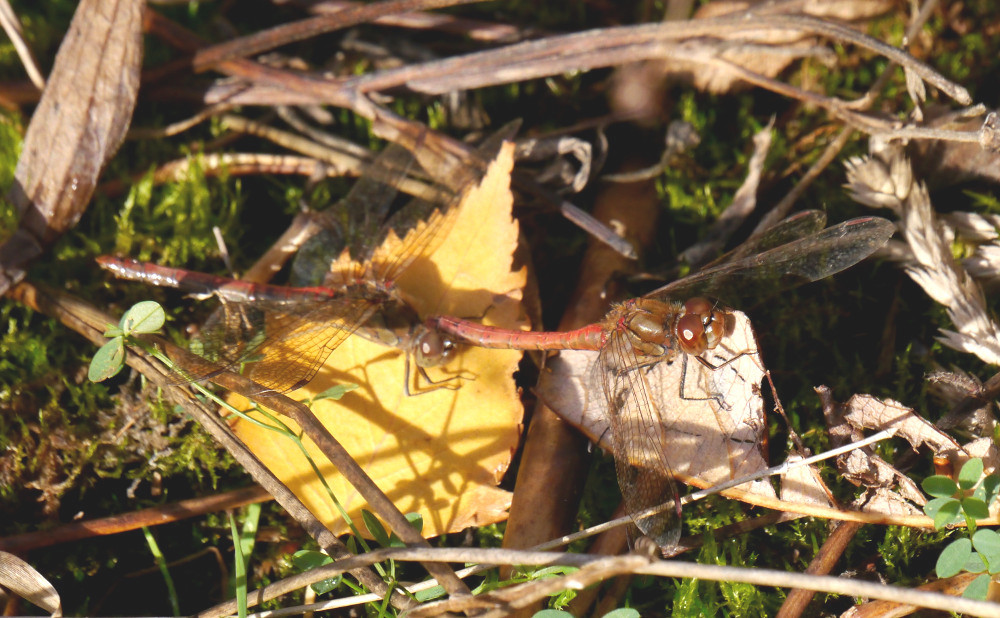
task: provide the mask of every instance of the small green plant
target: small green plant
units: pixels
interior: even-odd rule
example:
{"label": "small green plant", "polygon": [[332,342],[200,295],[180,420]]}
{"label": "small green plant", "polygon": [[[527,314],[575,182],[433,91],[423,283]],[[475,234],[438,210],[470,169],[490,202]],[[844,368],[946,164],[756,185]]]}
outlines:
{"label": "small green plant", "polygon": [[[639,618],[640,614],[637,610],[630,608],[618,608],[603,615],[602,618]],[[574,615],[562,610],[546,609],[535,613],[532,618],[570,618]]]}
{"label": "small green plant", "polygon": [[952,577],[963,571],[982,574],[967,587],[962,596],[985,601],[991,577],[1000,572],[1000,533],[988,529],[977,530],[976,520],[989,517],[988,507],[1000,493],[1000,476],[993,474],[983,476],[984,467],[982,459],[974,458],[964,464],[956,481],[947,476],[937,475],[925,479],[922,484],[924,491],[934,497],[924,507],[925,514],[932,518],[936,529],[965,521],[969,536],[957,539],[944,548],[935,566],[937,575],[942,578]]}
{"label": "small green plant", "polygon": [[110,378],[117,374],[124,367],[126,338],[139,334],[150,334],[159,331],[165,321],[165,312],[159,304],[153,301],[142,301],[132,306],[122,317],[118,326],[110,326],[103,335],[111,339],[100,348],[91,361],[88,372],[89,379],[94,382],[99,382]]}

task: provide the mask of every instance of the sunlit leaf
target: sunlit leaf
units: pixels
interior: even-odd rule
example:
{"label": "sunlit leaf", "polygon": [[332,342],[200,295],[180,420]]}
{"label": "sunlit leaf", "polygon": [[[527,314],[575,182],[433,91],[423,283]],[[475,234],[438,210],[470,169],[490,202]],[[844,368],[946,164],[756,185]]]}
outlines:
{"label": "sunlit leaf", "polygon": [[[404,352],[354,335],[340,346],[308,386],[291,394],[294,399],[308,399],[336,384],[350,382],[362,385],[338,400],[316,400],[311,409],[402,512],[418,512],[423,518],[423,535],[433,536],[506,519],[511,494],[495,487],[506,470],[518,442],[523,411],[512,376],[522,355],[517,351],[464,348],[446,365],[426,369],[433,381],[450,380],[436,387],[415,376],[415,367],[409,366],[411,396],[404,389],[407,366]],[[526,278],[525,269],[513,270],[513,253],[518,243],[518,227],[511,214],[512,198],[509,188],[511,150],[505,148],[478,188],[464,196],[451,231],[430,258],[417,258],[397,280],[397,288],[422,318],[437,314],[482,317],[485,323],[511,328],[527,327],[519,301]],[[279,435],[239,421],[234,429],[268,467],[336,534],[347,531],[336,510],[304,459]],[[368,505],[308,440],[306,447],[353,520],[360,521],[360,510]],[[389,252],[401,240],[391,235],[380,250]]]}
{"label": "sunlit leaf", "polygon": [[[329,556],[321,552],[308,550],[301,550],[294,553],[292,557],[292,562],[295,567],[302,571],[308,571],[332,563],[333,559]],[[340,583],[342,579],[342,575],[338,575],[312,584],[311,586],[317,594],[323,594],[336,588]]]}
{"label": "sunlit leaf", "polygon": [[984,574],[978,577],[969,584],[961,595],[966,598],[978,600],[986,600],[991,579],[989,575]]}
{"label": "sunlit leaf", "polygon": [[603,618],[640,618],[641,614],[636,610],[632,608],[619,608],[604,614]]}
{"label": "sunlit leaf", "polygon": [[99,382],[111,378],[119,372],[124,364],[125,351],[123,341],[120,337],[115,337],[110,340],[101,347],[95,354],[91,361],[88,371],[88,379],[94,382]]}
{"label": "sunlit leaf", "polygon": [[361,513],[365,527],[372,537],[381,547],[389,547],[389,536],[385,529],[373,513],[364,508]]}
{"label": "sunlit leaf", "polygon": [[962,570],[974,573],[979,573],[987,570],[987,565],[982,555],[977,552],[973,551],[969,556],[964,565]]}
{"label": "sunlit leaf", "polygon": [[950,499],[952,500],[945,499],[938,510],[933,517],[935,528],[939,529],[950,524],[957,523],[961,517],[961,505],[958,500]]}
{"label": "sunlit leaf", "polygon": [[121,320],[120,327],[126,333],[153,333],[158,331],[163,325],[165,321],[165,313],[162,307],[154,301],[141,301],[126,311]]}
{"label": "sunlit leaf", "polygon": [[417,601],[424,602],[442,597],[446,592],[443,586],[435,586],[425,590],[417,591],[414,595]]}
{"label": "sunlit leaf", "polygon": [[996,499],[999,492],[1000,494],[1000,475],[990,474],[984,480],[982,486],[985,491],[985,496],[984,501],[991,505]]}
{"label": "sunlit leaf", "polygon": [[964,464],[958,476],[958,484],[963,490],[968,490],[975,486],[979,481],[983,474],[984,466],[982,459],[978,458],[972,458]]}
{"label": "sunlit leaf", "polygon": [[955,501],[955,498],[934,498],[926,503],[923,508],[925,514],[932,519],[935,518],[942,506],[950,501]]}
{"label": "sunlit leaf", "polygon": [[972,554],[972,542],[967,538],[959,538],[947,546],[941,553],[938,558],[936,566],[936,572],[939,578],[944,578],[951,577],[962,571]]}
{"label": "sunlit leaf", "polygon": [[935,475],[925,479],[921,484],[922,489],[929,495],[940,498],[947,498],[952,496],[958,491],[958,487],[954,480],[946,476],[939,475]]}
{"label": "sunlit leaf", "polygon": [[343,397],[346,393],[356,389],[360,386],[356,384],[340,384],[331,387],[322,392],[317,394],[313,399],[316,401],[327,399],[338,400]]}
{"label": "sunlit leaf", "polygon": [[[407,513],[405,516],[412,526],[418,533],[423,531],[423,517],[418,513]],[[399,538],[395,532],[392,532],[389,537],[389,547],[406,547],[406,544]]]}
{"label": "sunlit leaf", "polygon": [[977,519],[983,519],[989,517],[989,512],[986,503],[979,499],[975,498],[966,498],[961,501],[962,507],[967,516]]}
{"label": "sunlit leaf", "polygon": [[299,550],[293,554],[291,560],[293,565],[302,571],[307,571],[333,562],[333,559],[328,555],[321,552],[310,550]]}
{"label": "sunlit leaf", "polygon": [[995,562],[1000,563],[1000,534],[993,530],[989,529],[979,529],[972,537],[972,541],[974,546],[977,551],[984,555],[991,564]]}

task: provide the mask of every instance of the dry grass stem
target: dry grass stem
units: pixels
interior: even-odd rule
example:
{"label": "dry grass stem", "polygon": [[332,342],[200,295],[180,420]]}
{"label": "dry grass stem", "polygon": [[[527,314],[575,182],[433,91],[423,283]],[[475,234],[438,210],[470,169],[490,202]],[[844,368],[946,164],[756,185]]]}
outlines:
{"label": "dry grass stem", "polygon": [[886,145],[882,150],[866,158],[853,158],[848,163],[848,189],[854,199],[873,208],[889,208],[900,218],[899,226],[904,242],[890,241],[888,256],[901,263],[909,276],[922,287],[931,298],[945,307],[957,331],[943,330],[939,340],[953,349],[974,354],[985,362],[994,365],[1000,364],[1000,328],[987,311],[984,297],[978,285],[951,253],[954,231],[939,221],[932,207],[926,185],[915,178],[909,161],[898,146]]}

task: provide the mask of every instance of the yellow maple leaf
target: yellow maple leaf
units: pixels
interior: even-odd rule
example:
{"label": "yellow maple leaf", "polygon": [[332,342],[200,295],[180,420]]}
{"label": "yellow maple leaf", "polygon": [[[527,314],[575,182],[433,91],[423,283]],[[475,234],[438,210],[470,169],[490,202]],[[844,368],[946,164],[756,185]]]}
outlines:
{"label": "yellow maple leaf", "polygon": [[[361,386],[338,400],[319,400],[311,406],[314,413],[402,512],[419,512],[424,519],[423,535],[432,536],[504,520],[510,503],[510,494],[495,487],[507,468],[518,441],[523,411],[512,377],[522,352],[464,347],[446,365],[426,370],[435,381],[448,379],[460,388],[430,388],[425,383],[414,395],[405,393],[406,358],[401,350],[353,336],[339,346],[309,385],[290,394],[295,399],[310,398],[337,384],[355,383]],[[520,304],[526,269],[511,270],[519,229],[511,214],[510,172],[513,164],[513,145],[506,143],[478,186],[468,189],[457,206],[446,214],[452,227],[431,256],[417,258],[396,281],[397,292],[423,318],[435,314],[485,318],[483,322],[507,328],[528,328]],[[242,420],[233,429],[251,449],[335,534],[348,531],[329,497],[305,459],[286,437]],[[333,491],[355,522],[360,522],[360,510],[368,506],[307,438],[304,442]],[[401,239],[391,233],[372,259],[389,261],[419,227]],[[332,269],[361,273],[357,267],[343,264],[344,256]]]}

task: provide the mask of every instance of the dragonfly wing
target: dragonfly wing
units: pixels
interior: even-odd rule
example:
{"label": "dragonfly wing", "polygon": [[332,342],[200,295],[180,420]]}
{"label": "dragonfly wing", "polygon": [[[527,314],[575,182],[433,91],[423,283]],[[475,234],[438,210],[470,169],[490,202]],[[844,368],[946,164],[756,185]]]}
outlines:
{"label": "dragonfly wing", "polygon": [[433,254],[451,231],[457,217],[458,206],[469,190],[477,186],[505,140],[509,140],[519,127],[519,123],[510,123],[491,136],[470,156],[463,159],[437,148],[429,141],[419,149],[415,156],[426,175],[435,181],[433,188],[413,200],[392,216],[385,226],[385,235],[391,230],[403,240],[400,246],[387,255],[376,249],[371,257],[369,271],[374,280],[391,283],[416,259]]}
{"label": "dragonfly wing", "polygon": [[[622,332],[616,331],[610,335],[599,356],[595,369],[600,375],[608,405],[612,448],[619,482],[627,510],[640,530],[663,547],[675,546],[680,536],[680,504],[677,489],[666,456],[667,444],[665,440],[661,412],[651,399],[645,373],[647,368],[640,365],[632,346]],[[665,504],[662,511],[652,514],[640,514],[645,510]]]}
{"label": "dragonfly wing", "polygon": [[826,213],[816,210],[806,210],[786,218],[761,233],[751,237],[734,249],[706,266],[708,268],[724,263],[738,261],[752,255],[762,253],[816,233],[822,230],[826,224]]}
{"label": "dragonfly wing", "polygon": [[[329,271],[329,265],[337,259],[344,248],[348,248],[351,256],[359,265],[369,258],[371,246],[376,246],[383,223],[398,192],[398,188],[413,167],[413,155],[402,146],[390,144],[369,164],[365,166],[361,176],[346,195],[338,202],[321,213],[319,222],[322,230],[302,246],[291,267],[294,285],[320,285]],[[364,270],[359,267],[355,278],[362,276]]]}
{"label": "dragonfly wing", "polygon": [[212,370],[207,372],[200,368],[188,372],[197,379],[204,379],[223,370],[240,371],[243,365],[250,363],[247,376],[269,389],[282,392],[300,387],[311,379],[329,356],[343,341],[372,315],[379,303],[359,298],[345,297],[301,300],[255,300],[251,302],[225,302],[222,307],[221,317],[207,324],[192,347],[193,351],[206,359]]}
{"label": "dragonfly wing", "polygon": [[645,296],[657,299],[681,299],[702,294],[710,294],[732,302],[742,296],[741,289],[757,295],[772,293],[824,278],[846,269],[867,257],[886,243],[895,230],[893,223],[878,217],[865,217],[848,221],[767,251],[705,270],[655,290]]}

